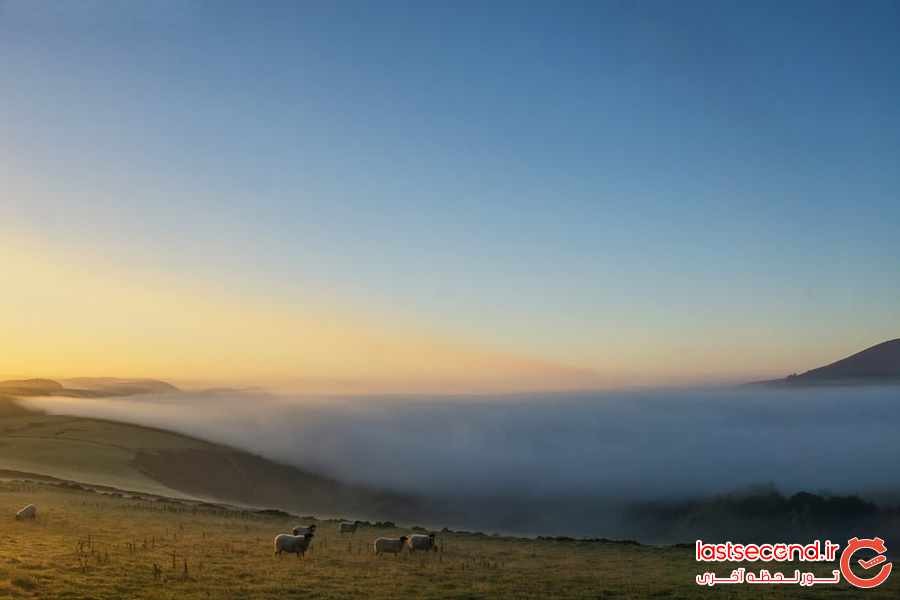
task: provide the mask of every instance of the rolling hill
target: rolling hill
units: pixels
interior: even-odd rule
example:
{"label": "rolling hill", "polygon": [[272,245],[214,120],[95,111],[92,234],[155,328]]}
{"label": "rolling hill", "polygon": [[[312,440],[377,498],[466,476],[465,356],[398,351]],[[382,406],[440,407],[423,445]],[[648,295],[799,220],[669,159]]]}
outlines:
{"label": "rolling hill", "polygon": [[0,382],[0,394],[7,396],[32,396],[55,395],[65,390],[59,382],[48,379],[36,379],[10,380]]}
{"label": "rolling hill", "polygon": [[[46,477],[160,496],[235,503],[256,508],[270,508],[329,516],[339,515],[390,518],[414,511],[417,502],[411,498],[362,486],[344,484],[327,477],[277,463],[241,450],[158,429],[96,419],[45,414],[27,409],[10,397],[0,397],[0,477]],[[42,389],[49,389],[46,384],[33,384]]]}
{"label": "rolling hill", "polygon": [[152,379],[87,378],[76,378],[57,381],[51,379],[36,378],[32,379],[0,381],[0,395],[23,397],[43,396],[90,397],[115,397],[128,396],[149,393],[163,393],[178,392],[178,388],[166,382]]}
{"label": "rolling hill", "polygon": [[830,364],[801,373],[791,375],[783,379],[761,382],[767,385],[798,386],[813,385],[848,385],[871,384],[900,384],[900,338],[881,343]]}

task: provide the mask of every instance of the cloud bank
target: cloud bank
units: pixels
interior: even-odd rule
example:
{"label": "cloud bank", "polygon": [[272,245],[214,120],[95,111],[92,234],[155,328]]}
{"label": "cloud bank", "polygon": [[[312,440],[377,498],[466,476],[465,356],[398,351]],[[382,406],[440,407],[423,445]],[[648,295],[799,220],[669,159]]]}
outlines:
{"label": "cloud bank", "polygon": [[435,497],[514,498],[520,503],[564,502],[677,500],[724,492],[759,483],[770,483],[788,493],[802,490],[868,494],[896,492],[900,462],[900,410],[900,388],[860,388],[776,390],[760,388],[443,398],[426,397],[302,398],[274,395],[259,391],[204,391],[104,399],[39,398],[31,403],[51,412],[106,418],[165,428],[252,451],[268,458],[350,481]]}

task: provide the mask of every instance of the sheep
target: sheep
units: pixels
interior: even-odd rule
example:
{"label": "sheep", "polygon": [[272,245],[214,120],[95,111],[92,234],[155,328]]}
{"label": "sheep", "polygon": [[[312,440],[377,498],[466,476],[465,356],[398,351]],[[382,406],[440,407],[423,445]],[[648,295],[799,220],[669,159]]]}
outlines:
{"label": "sheep", "polygon": [[37,509],[35,505],[29,504],[17,512],[15,519],[18,520],[35,520],[37,513]]}
{"label": "sheep", "polygon": [[357,528],[357,525],[354,521],[353,523],[349,522],[341,522],[338,527],[339,533],[351,533],[351,534],[355,532]]}
{"label": "sheep", "polygon": [[280,534],[275,537],[274,542],[275,555],[280,555],[284,552],[291,553],[295,553],[299,559],[304,555],[308,549],[314,533],[296,536],[288,534]]}
{"label": "sheep", "polygon": [[374,551],[377,556],[383,553],[391,553],[399,555],[403,549],[408,538],[407,536],[402,536],[399,538],[389,538],[381,537],[376,539],[374,543]]}
{"label": "sheep", "polygon": [[433,551],[437,552],[437,546],[435,540],[435,536],[434,532],[429,534],[415,534],[410,536],[407,542],[410,553],[416,550]]}
{"label": "sheep", "polygon": [[316,524],[312,524],[307,526],[297,526],[293,528],[292,532],[294,536],[298,536],[302,535],[313,534],[316,529]]}

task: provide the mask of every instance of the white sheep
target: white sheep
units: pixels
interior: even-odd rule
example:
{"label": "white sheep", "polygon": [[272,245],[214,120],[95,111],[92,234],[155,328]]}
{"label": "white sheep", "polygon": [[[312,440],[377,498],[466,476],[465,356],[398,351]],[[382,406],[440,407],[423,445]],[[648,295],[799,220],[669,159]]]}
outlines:
{"label": "white sheep", "polygon": [[357,525],[354,521],[353,523],[349,522],[341,522],[338,527],[339,533],[351,533],[351,534],[355,532],[357,528]]}
{"label": "white sheep", "polygon": [[433,551],[437,552],[437,547],[435,539],[435,533],[429,534],[415,534],[410,536],[407,542],[410,553],[416,550]]}
{"label": "white sheep", "polygon": [[407,536],[402,536],[399,538],[391,538],[381,537],[376,539],[374,543],[374,551],[376,555],[387,553],[400,554],[404,547],[408,538]]}
{"label": "white sheep", "polygon": [[306,535],[315,533],[316,528],[316,524],[312,524],[307,526],[297,526],[293,528],[292,532],[294,536]]}
{"label": "white sheep", "polygon": [[18,520],[32,520],[36,518],[37,513],[37,509],[35,505],[29,504],[17,512],[15,519]]}
{"label": "white sheep", "polygon": [[295,553],[299,558],[303,556],[308,549],[314,534],[309,534],[296,536],[288,534],[280,534],[275,537],[274,542],[275,555],[280,555],[284,552],[289,553]]}

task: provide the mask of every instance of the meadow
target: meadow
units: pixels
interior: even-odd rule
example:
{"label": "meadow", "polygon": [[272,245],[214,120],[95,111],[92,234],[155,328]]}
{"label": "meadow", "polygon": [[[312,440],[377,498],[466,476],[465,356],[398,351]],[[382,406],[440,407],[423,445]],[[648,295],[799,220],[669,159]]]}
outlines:
{"label": "meadow", "polygon": [[[795,586],[730,586],[707,589],[696,586],[694,578],[700,572],[691,548],[651,546],[614,542],[514,538],[445,531],[438,534],[440,552],[375,557],[370,542],[378,536],[398,536],[413,530],[388,526],[361,526],[355,534],[338,534],[335,521],[304,519],[278,512],[262,513],[201,503],[79,488],[75,485],[10,479],[0,482],[0,598],[141,599],[363,598],[704,598],[839,598],[843,597],[896,598],[900,589],[898,577],[876,590],[861,592],[844,584],[806,588]],[[272,538],[300,522],[317,523],[319,531],[306,558],[273,555]],[[14,511],[30,502],[40,508],[35,522],[13,520]],[[716,572],[725,576],[733,566],[719,565]],[[792,573],[794,566],[783,565],[779,570]]]}

